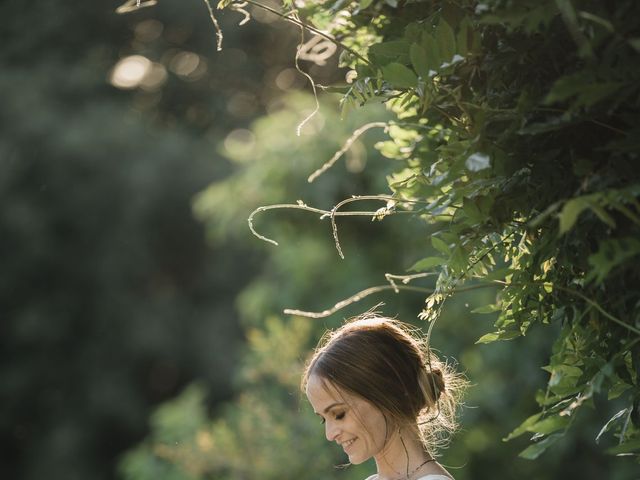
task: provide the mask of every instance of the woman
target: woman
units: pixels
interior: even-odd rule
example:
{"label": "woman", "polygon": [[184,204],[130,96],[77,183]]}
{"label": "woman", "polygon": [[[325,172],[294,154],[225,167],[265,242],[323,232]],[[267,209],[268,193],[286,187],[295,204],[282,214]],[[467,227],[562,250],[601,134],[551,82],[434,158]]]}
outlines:
{"label": "woman", "polygon": [[450,480],[454,478],[435,459],[435,449],[443,444],[456,427],[455,412],[461,392],[467,382],[439,360],[428,350],[426,343],[408,325],[386,318],[369,315],[349,322],[334,332],[328,332],[318,346],[303,375],[302,386],[315,412],[322,418],[327,439],[341,445],[352,464],[360,464],[373,456],[378,472],[366,480]]}

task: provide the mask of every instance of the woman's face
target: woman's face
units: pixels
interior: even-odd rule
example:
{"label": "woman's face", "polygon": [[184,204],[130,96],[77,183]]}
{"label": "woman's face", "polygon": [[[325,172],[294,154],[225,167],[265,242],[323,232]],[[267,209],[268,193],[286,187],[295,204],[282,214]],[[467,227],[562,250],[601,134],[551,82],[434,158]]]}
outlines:
{"label": "woman's face", "polygon": [[385,445],[387,434],[387,427],[385,418],[381,411],[364,398],[345,391],[316,375],[312,374],[309,378],[306,389],[306,394],[316,414],[323,418],[327,440],[334,441],[340,445],[348,456],[351,464],[359,464],[380,453]]}

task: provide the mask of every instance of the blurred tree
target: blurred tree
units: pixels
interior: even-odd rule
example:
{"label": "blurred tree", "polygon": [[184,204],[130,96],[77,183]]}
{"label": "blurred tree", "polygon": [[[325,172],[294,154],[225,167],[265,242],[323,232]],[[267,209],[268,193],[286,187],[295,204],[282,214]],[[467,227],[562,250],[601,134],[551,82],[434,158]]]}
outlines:
{"label": "blurred tree", "polygon": [[[272,317],[265,322],[264,329],[248,329],[248,354],[244,357],[237,384],[244,391],[237,401],[222,410],[223,416],[212,423],[208,422],[202,406],[203,391],[195,385],[186,390],[176,399],[157,410],[152,418],[153,432],[146,442],[127,455],[122,463],[124,478],[143,480],[162,478],[179,480],[211,478],[221,479],[254,478],[273,480],[284,478],[344,478],[345,474],[337,470],[331,471],[329,465],[343,462],[336,450],[326,449],[322,425],[309,408],[300,409],[299,372],[302,368],[302,353],[310,347],[311,322],[299,318],[287,323]],[[350,470],[347,478],[357,479],[365,475],[363,467]]]}
{"label": "blurred tree", "polygon": [[[230,165],[215,155],[214,146],[225,132],[245,124],[284,92],[274,83],[279,71],[291,65],[286,51],[286,65],[272,45],[275,40],[285,45],[292,38],[251,26],[227,37],[227,51],[217,55],[212,28],[203,8],[198,11],[169,4],[123,17],[115,14],[116,3],[104,0],[83,3],[10,0],[0,3],[2,49],[0,53],[0,255],[2,270],[0,277],[0,440],[3,452],[2,478],[48,479],[113,478],[116,455],[144,436],[151,406],[173,395],[196,377],[206,386],[209,405],[228,397],[237,346],[242,340],[231,301],[259,264],[258,256],[221,243],[205,246],[203,227],[191,217],[191,197],[213,179],[223,177]],[[260,57],[269,54],[268,69]],[[227,19],[236,24],[236,13]]]}

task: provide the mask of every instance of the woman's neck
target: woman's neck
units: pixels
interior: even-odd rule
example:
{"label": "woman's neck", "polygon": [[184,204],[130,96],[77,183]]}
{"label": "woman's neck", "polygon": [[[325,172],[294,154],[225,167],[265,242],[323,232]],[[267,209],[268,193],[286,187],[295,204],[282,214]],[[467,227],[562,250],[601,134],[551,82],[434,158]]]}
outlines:
{"label": "woman's neck", "polygon": [[383,449],[374,457],[376,463],[378,475],[376,480],[399,480],[408,478],[412,479],[425,463],[431,459],[430,455],[426,452],[417,434],[409,429],[405,428],[400,431],[396,430],[391,437]]}

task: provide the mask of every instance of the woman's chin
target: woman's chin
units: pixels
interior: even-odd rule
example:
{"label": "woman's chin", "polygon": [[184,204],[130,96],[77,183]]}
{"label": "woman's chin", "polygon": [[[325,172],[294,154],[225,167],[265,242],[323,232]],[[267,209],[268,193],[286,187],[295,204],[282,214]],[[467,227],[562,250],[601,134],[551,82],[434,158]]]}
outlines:
{"label": "woman's chin", "polygon": [[358,455],[348,456],[350,464],[354,465],[358,465],[362,463],[367,459],[362,457]]}

